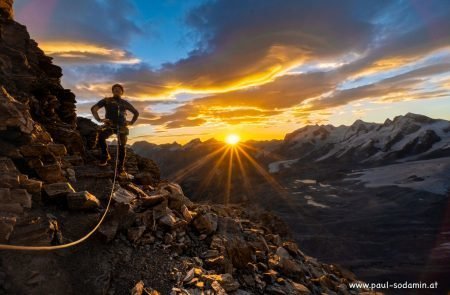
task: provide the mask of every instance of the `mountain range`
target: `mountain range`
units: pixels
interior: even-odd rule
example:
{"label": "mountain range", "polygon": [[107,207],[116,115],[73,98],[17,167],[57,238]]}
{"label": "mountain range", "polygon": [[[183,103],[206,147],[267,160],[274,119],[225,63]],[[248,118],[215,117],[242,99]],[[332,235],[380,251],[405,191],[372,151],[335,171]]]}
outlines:
{"label": "mountain range", "polygon": [[[243,148],[250,147],[249,152],[272,172],[278,172],[279,168],[288,167],[296,162],[303,163],[335,163],[339,162],[348,167],[361,166],[373,166],[397,162],[450,156],[450,121],[439,119],[433,119],[423,115],[408,113],[391,119],[386,119],[383,124],[366,122],[357,119],[351,126],[315,125],[308,125],[287,134],[283,140],[259,141],[252,140],[245,142]],[[203,142],[197,138],[183,145],[177,143],[156,145],[145,141],[137,141],[131,146],[138,154],[152,158],[161,166],[163,175],[168,176],[223,145],[223,143],[213,138]],[[274,159],[280,160],[270,162]]]}

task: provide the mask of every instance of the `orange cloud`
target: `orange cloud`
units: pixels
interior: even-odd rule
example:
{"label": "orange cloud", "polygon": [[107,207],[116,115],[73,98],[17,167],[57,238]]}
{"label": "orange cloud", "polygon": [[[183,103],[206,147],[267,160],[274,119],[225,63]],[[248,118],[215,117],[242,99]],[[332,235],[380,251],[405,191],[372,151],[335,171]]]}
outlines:
{"label": "orange cloud", "polygon": [[79,42],[67,41],[44,41],[39,44],[39,47],[47,54],[55,58],[56,62],[65,63],[85,63],[89,64],[94,63],[105,63],[128,64],[135,64],[140,62],[139,59],[132,56],[127,51],[119,49],[109,48],[95,44],[91,44]]}

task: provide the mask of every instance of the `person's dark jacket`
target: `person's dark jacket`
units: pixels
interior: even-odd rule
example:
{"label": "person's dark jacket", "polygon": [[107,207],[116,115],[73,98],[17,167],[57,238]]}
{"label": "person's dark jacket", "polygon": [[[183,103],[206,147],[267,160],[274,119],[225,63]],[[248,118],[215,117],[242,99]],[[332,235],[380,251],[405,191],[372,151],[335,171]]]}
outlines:
{"label": "person's dark jacket", "polygon": [[134,124],[138,117],[139,113],[129,102],[119,97],[108,97],[102,99],[93,106],[91,110],[94,116],[97,121],[101,121],[100,116],[99,118],[97,110],[103,107],[105,108],[105,119],[108,119],[113,126],[119,125],[120,126],[126,126],[126,111],[133,113],[133,117],[131,121],[130,120],[130,125]]}

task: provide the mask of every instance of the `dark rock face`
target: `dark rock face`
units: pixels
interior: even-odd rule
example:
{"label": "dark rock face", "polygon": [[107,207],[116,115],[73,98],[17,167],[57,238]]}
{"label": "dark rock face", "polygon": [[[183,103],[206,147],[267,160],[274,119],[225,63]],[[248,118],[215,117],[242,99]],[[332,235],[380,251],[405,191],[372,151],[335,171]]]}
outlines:
{"label": "dark rock face", "polygon": [[23,104],[23,108],[28,109],[34,124],[39,123],[39,127],[52,135],[54,141],[64,143],[70,151],[82,154],[84,151],[80,136],[76,131],[75,95],[69,90],[63,88],[60,83],[62,72],[61,68],[52,64],[52,58],[45,55],[36,42],[31,39],[25,27],[12,19],[12,1],[0,1],[0,7],[3,15],[8,16],[0,18],[0,84],[9,95],[14,98],[17,104]]}
{"label": "dark rock face", "polygon": [[77,117],[77,129],[80,134],[82,137],[84,143],[87,148],[90,149],[94,148],[95,143],[96,139],[96,134],[98,125],[93,122],[92,120],[82,117]]}

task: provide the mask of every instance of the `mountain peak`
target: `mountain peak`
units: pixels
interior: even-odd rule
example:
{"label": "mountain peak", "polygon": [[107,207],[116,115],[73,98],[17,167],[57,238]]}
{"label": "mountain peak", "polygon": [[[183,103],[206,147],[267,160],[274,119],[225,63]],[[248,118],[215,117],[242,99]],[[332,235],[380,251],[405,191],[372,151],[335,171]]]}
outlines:
{"label": "mountain peak", "polygon": [[409,112],[403,117],[405,117],[411,119],[415,121],[423,123],[427,123],[431,121],[433,121],[434,120],[424,115],[417,114]]}
{"label": "mountain peak", "polygon": [[189,142],[184,145],[184,146],[188,146],[198,144],[202,142],[200,138],[195,138],[189,141]]}
{"label": "mountain peak", "polygon": [[203,143],[215,143],[220,142],[216,139],[214,138],[210,138]]}

